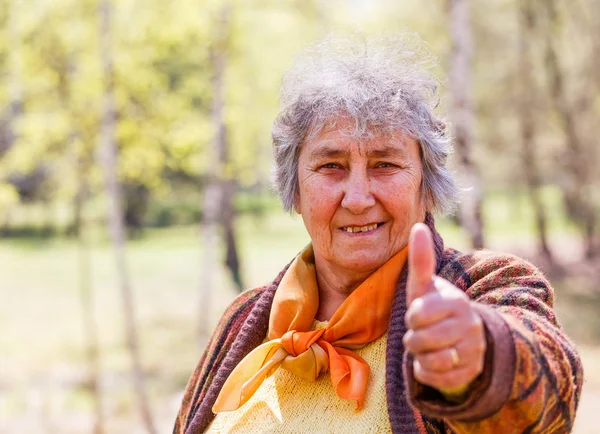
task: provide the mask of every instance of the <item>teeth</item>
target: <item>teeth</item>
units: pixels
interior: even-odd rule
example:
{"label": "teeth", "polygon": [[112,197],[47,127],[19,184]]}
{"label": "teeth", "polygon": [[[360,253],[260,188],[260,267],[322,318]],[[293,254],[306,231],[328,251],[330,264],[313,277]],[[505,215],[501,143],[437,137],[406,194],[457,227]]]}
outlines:
{"label": "teeth", "polygon": [[368,225],[360,227],[347,227],[343,229],[347,231],[347,232],[352,233],[361,232],[365,232],[373,230],[377,228],[377,224],[370,224],[372,225]]}

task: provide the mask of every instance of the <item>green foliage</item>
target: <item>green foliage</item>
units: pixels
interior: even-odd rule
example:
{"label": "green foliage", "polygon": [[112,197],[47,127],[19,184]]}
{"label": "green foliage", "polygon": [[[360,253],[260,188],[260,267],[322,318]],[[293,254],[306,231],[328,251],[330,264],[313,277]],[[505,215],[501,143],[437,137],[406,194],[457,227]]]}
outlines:
{"label": "green foliage", "polygon": [[[331,31],[359,31],[368,35],[404,31],[418,32],[441,62],[437,72],[445,82],[450,43],[446,1],[436,0],[392,2],[376,1],[300,1],[180,0],[175,2],[114,0],[112,48],[114,54],[117,136],[120,152],[118,173],[123,184],[142,186],[149,191],[150,208],[144,220],[153,224],[186,223],[202,214],[197,210],[209,159],[206,155],[215,134],[211,113],[213,68],[211,54],[220,49],[228,55],[225,76],[225,113],[230,159],[223,176],[235,178],[239,191],[255,192],[269,185],[271,160],[269,127],[276,114],[281,77],[299,48]],[[8,210],[20,200],[14,179],[34,179],[34,174],[43,174],[41,185],[33,182],[33,200],[72,202],[85,182],[92,197],[101,194],[102,179],[97,160],[103,87],[96,0],[36,0],[34,8],[16,0],[0,1],[0,136],[12,131],[15,141],[5,150],[0,142],[0,210]],[[486,0],[472,3],[472,29],[475,39],[473,85],[477,123],[475,156],[487,185],[519,189],[525,182],[523,174],[515,172],[520,156],[518,105],[520,96],[518,70],[518,2]],[[597,6],[588,0],[571,3],[560,0],[561,31],[556,35],[573,107],[584,106],[577,119],[589,159],[597,158],[594,141],[598,134],[596,119],[600,111],[600,77],[593,50],[599,48],[600,20]],[[549,102],[543,53],[543,37],[530,41],[536,56],[534,63],[538,109],[537,156],[545,185],[564,184],[564,134]],[[225,3],[230,7],[228,30],[223,41],[215,36],[224,29],[217,17]],[[238,209],[255,212],[263,207],[259,193],[254,200],[238,199]],[[548,27],[542,2],[536,2],[540,36]],[[446,90],[441,89],[440,111],[448,107]],[[171,200],[166,210],[164,197],[171,195],[184,204]],[[596,186],[600,181],[596,173],[592,178]],[[15,102],[22,110],[12,112]]]}

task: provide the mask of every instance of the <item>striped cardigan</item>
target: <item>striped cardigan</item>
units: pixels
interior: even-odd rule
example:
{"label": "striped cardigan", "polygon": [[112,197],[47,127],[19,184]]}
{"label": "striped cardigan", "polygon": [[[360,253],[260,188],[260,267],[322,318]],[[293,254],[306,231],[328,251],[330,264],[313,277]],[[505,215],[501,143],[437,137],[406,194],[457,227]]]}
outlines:
{"label": "striped cardigan", "polygon": [[[569,433],[572,427],[583,381],[582,365],[577,351],[561,329],[552,308],[554,299],[553,290],[541,272],[532,265],[514,256],[497,254],[484,250],[465,255],[453,249],[444,249],[442,238],[435,230],[432,217],[428,215],[426,222],[433,231],[437,260],[436,273],[467,293],[472,300],[485,325],[487,348],[484,371],[473,385],[466,401],[460,404],[448,403],[436,390],[420,384],[413,378],[411,356],[404,351],[402,338],[406,330],[404,319],[406,308],[404,291],[407,273],[406,268],[399,279],[388,331],[386,358],[386,379],[387,409],[393,433]],[[262,342],[266,336],[270,310],[274,294],[287,266],[270,285],[247,291],[238,296],[225,312],[188,383],[174,427],[174,434],[195,434],[203,432],[213,419],[212,406],[226,378],[243,357]]]}

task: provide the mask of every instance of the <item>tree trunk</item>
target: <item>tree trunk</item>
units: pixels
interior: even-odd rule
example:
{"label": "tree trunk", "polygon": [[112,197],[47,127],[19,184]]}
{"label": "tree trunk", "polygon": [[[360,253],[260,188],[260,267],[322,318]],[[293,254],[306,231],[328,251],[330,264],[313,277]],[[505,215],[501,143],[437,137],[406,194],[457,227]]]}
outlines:
{"label": "tree trunk", "polygon": [[76,209],[79,215],[77,219],[78,223],[75,227],[78,244],[78,270],[83,319],[84,333],[87,348],[86,352],[89,366],[89,386],[94,404],[94,411],[93,434],[104,434],[104,415],[100,385],[100,363],[98,337],[98,329],[94,312],[94,305],[91,280],[91,253],[87,233],[87,226],[85,222],[85,207],[87,200],[87,185],[84,165],[81,157],[78,166],[78,191],[76,197]]}
{"label": "tree trunk", "polygon": [[573,218],[583,228],[586,257],[591,258],[595,253],[594,239],[596,216],[591,191],[589,168],[586,162],[585,151],[577,130],[575,113],[569,103],[565,87],[565,80],[561,68],[555,44],[555,38],[558,28],[559,18],[555,0],[544,0],[543,4],[548,18],[548,28],[546,32],[546,49],[545,57],[551,95],[554,107],[562,122],[566,140],[566,148],[564,165],[567,170],[567,178],[564,184],[564,193]]}
{"label": "tree trunk", "polygon": [[549,265],[553,265],[553,259],[547,238],[547,218],[540,192],[541,183],[539,169],[535,152],[535,135],[536,125],[534,113],[535,109],[535,81],[533,77],[533,69],[532,54],[530,45],[534,34],[535,16],[530,0],[521,0],[520,12],[519,69],[520,84],[519,99],[521,138],[522,142],[521,159],[531,201],[534,211],[539,250]]}
{"label": "tree trunk", "polygon": [[232,275],[232,278],[239,292],[243,291],[244,287],[241,276],[240,264],[235,233],[234,221],[235,219],[235,212],[233,204],[233,199],[235,192],[235,181],[232,179],[227,179],[223,181],[222,196],[222,217],[225,240],[226,252],[225,263]]}
{"label": "tree trunk", "polygon": [[450,0],[450,21],[452,41],[452,47],[450,73],[451,109],[452,131],[462,177],[461,181],[470,189],[464,198],[460,208],[461,216],[461,221],[469,233],[473,247],[477,249],[484,247],[482,211],[483,192],[480,177],[471,156],[474,118],[470,91],[471,79],[472,38],[470,29],[468,0]]}
{"label": "tree trunk", "polygon": [[232,278],[239,292],[243,291],[244,287],[241,276],[240,263],[235,232],[235,211],[233,201],[235,193],[235,182],[231,163],[229,157],[229,145],[224,115],[224,93],[223,78],[227,61],[227,49],[230,30],[230,10],[227,5],[223,7],[221,18],[221,38],[214,50],[215,82],[214,90],[215,94],[215,101],[213,121],[217,132],[215,146],[218,150],[219,161],[217,165],[219,169],[218,180],[221,192],[220,213],[226,250],[225,259],[225,264],[232,274]]}
{"label": "tree trunk", "polygon": [[219,247],[218,236],[219,205],[221,200],[221,187],[215,176],[209,176],[208,183],[205,187],[203,205],[203,241],[204,253],[202,269],[202,275],[200,281],[200,311],[198,329],[199,338],[201,343],[203,338],[209,332],[212,294],[218,266],[216,255]]}
{"label": "tree trunk", "polygon": [[104,81],[103,113],[101,137],[102,141],[101,151],[105,176],[106,191],[109,198],[109,227],[115,254],[116,265],[123,304],[126,329],[126,339],[132,362],[132,374],[134,386],[142,419],[148,433],[152,434],[156,433],[146,394],[144,378],[140,359],[134,309],[133,297],[126,263],[125,246],[125,236],[123,212],[121,204],[121,191],[117,173],[117,156],[118,152],[115,137],[115,127],[116,119],[114,93],[114,75],[111,42],[111,11],[110,0],[100,0],[99,8],[101,56]]}
{"label": "tree trunk", "polygon": [[100,379],[100,356],[98,338],[98,328],[95,315],[91,271],[91,251],[88,237],[85,213],[89,188],[87,180],[87,174],[91,166],[90,153],[85,150],[77,148],[78,133],[75,129],[76,121],[73,112],[71,86],[73,82],[75,71],[72,55],[69,55],[66,60],[67,64],[63,72],[66,76],[60,82],[59,93],[63,109],[68,113],[73,130],[69,135],[72,155],[76,156],[77,191],[73,199],[74,212],[72,226],[68,231],[77,238],[78,252],[77,256],[80,297],[81,301],[84,337],[89,370],[89,377],[88,384],[94,407],[93,434],[104,434],[104,415],[101,392]]}
{"label": "tree trunk", "polygon": [[219,246],[218,230],[222,199],[222,185],[219,178],[221,174],[219,152],[219,144],[224,139],[225,129],[223,117],[223,75],[225,64],[225,54],[218,49],[212,55],[212,62],[214,67],[212,117],[216,130],[213,142],[206,152],[208,163],[207,183],[204,189],[203,210],[203,234],[204,254],[202,270],[200,294],[199,339],[209,332],[212,294],[217,270],[217,264],[216,257]]}
{"label": "tree trunk", "polygon": [[135,239],[141,238],[143,234],[144,222],[147,211],[150,194],[149,190],[145,185],[131,182],[133,183],[128,183],[123,186],[124,192],[124,204],[125,208],[124,213],[125,225],[128,230],[129,237]]}
{"label": "tree trunk", "polygon": [[200,338],[207,332],[209,325],[211,298],[215,277],[216,265],[215,256],[219,245],[218,240],[219,223],[223,224],[223,234],[226,248],[225,263],[232,273],[233,280],[240,291],[243,287],[241,277],[234,225],[235,214],[233,205],[234,185],[228,151],[228,146],[224,113],[224,77],[227,61],[227,47],[230,29],[230,6],[226,3],[221,9],[218,24],[219,34],[215,36],[215,42],[211,50],[211,60],[213,67],[213,77],[212,81],[213,93],[212,118],[215,131],[213,142],[206,154],[209,163],[203,205],[203,230],[204,246],[203,273],[201,281],[201,289],[199,334]]}

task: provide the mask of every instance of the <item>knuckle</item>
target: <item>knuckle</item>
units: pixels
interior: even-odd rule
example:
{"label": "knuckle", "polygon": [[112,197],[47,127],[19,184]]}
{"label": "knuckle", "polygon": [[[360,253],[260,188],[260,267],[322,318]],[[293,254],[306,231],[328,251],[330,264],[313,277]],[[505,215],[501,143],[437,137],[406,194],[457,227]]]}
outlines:
{"label": "knuckle", "polygon": [[410,307],[407,311],[404,318],[406,327],[409,329],[412,329],[413,317],[414,314],[413,313],[412,307]]}
{"label": "knuckle", "polygon": [[438,371],[443,369],[444,368],[443,363],[439,358],[434,355],[430,355],[432,356],[429,356],[429,366],[430,366],[432,370],[434,370]]}
{"label": "knuckle", "polygon": [[413,333],[413,334],[408,341],[408,345],[413,352],[420,352],[422,348],[422,339],[421,339],[419,334],[415,333]]}
{"label": "knuckle", "polygon": [[430,366],[429,362],[427,358],[427,355],[419,355],[415,357],[415,361],[417,362],[420,367],[427,368]]}
{"label": "knuckle", "polygon": [[419,328],[420,325],[422,321],[421,320],[422,315],[419,308],[414,308],[411,306],[405,317],[406,324],[408,328],[413,329]]}
{"label": "knuckle", "polygon": [[439,351],[434,353],[427,353],[422,355],[421,364],[428,369],[433,371],[440,372],[446,372],[452,369],[452,361],[443,356]]}
{"label": "knuckle", "polygon": [[432,354],[424,354],[422,358],[422,364],[427,368],[433,370],[437,370],[439,365],[439,362],[436,357]]}
{"label": "knuckle", "polygon": [[421,351],[423,345],[422,342],[422,333],[413,331],[414,330],[409,330],[405,335],[404,339],[404,344],[408,350],[412,352],[417,353]]}
{"label": "knuckle", "polygon": [[408,347],[407,348],[411,346],[411,344],[413,332],[412,330],[408,330],[405,334],[402,339],[404,346]]}

